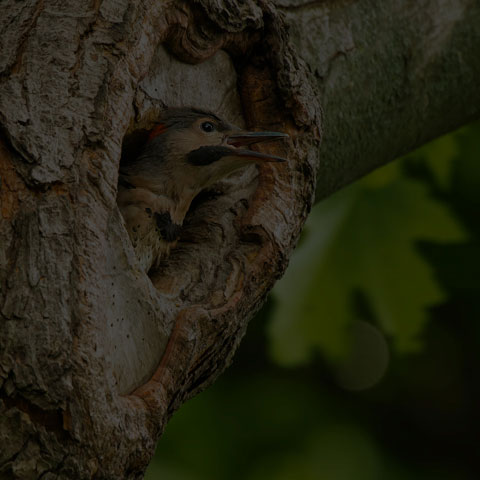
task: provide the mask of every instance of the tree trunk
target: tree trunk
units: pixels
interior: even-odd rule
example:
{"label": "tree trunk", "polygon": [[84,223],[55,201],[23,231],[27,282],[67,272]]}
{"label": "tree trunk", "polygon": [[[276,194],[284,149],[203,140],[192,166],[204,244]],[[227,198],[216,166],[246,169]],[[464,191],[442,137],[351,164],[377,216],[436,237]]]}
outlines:
{"label": "tree trunk", "polygon": [[[479,1],[475,0],[436,0],[413,2],[396,0],[332,1],[268,0],[116,1],[3,0],[0,6],[1,49],[0,64],[0,478],[42,479],[141,478],[154,450],[157,439],[174,410],[213,381],[228,365],[252,315],[259,309],[275,280],[283,273],[313,200],[317,169],[319,196],[323,197],[400,154],[480,115]],[[159,271],[148,276],[138,270],[133,250],[116,205],[116,185],[122,144],[131,146],[136,129],[148,127],[166,105],[206,107],[241,125],[289,132],[289,145],[270,149],[290,159],[284,166],[252,168],[240,172],[199,197],[187,217],[179,244]],[[321,102],[324,109],[326,139],[321,146]]]}

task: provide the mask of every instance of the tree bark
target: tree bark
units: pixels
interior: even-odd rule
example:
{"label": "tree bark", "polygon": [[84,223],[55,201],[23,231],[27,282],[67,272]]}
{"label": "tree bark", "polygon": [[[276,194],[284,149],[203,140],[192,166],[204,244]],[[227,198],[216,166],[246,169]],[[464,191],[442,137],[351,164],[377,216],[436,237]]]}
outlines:
{"label": "tree bark", "polygon": [[317,1],[295,0],[277,0],[278,7],[286,16],[287,23],[291,26],[291,38],[297,50],[312,70],[324,112],[324,139],[318,153],[320,168],[316,195],[319,200],[381,165],[401,156],[428,141],[479,117],[480,85],[480,55],[478,55],[480,15],[480,2],[476,0],[385,0],[325,0]]}
{"label": "tree bark", "polygon": [[[1,51],[0,61],[0,479],[141,478],[167,420],[182,403],[214,381],[230,361],[250,319],[285,268],[313,200],[319,168],[318,190],[320,198],[427,140],[480,115],[479,1],[474,0],[435,0],[416,2],[393,0],[282,1],[252,0],[136,1],[4,0],[0,6]],[[268,148],[290,159],[286,166],[245,169],[199,197],[189,213],[179,245],[159,271],[148,276],[138,270],[134,254],[115,201],[118,167],[123,145],[132,145],[135,130],[150,126],[162,108],[188,105],[209,108],[238,124],[289,132],[290,144]],[[326,139],[320,144],[322,121],[320,102],[324,110]]]}

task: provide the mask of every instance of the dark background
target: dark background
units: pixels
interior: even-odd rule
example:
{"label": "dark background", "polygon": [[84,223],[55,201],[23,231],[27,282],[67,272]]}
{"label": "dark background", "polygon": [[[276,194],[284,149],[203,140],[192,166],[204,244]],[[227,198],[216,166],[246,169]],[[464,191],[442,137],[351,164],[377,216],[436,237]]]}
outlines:
{"label": "dark background", "polygon": [[158,445],[157,453],[147,473],[146,480],[319,480],[480,479],[479,417],[480,391],[478,378],[480,342],[480,122],[439,139],[350,186],[315,207],[286,274],[273,291],[265,307],[252,322],[232,365],[210,389],[188,402],[174,416]]}

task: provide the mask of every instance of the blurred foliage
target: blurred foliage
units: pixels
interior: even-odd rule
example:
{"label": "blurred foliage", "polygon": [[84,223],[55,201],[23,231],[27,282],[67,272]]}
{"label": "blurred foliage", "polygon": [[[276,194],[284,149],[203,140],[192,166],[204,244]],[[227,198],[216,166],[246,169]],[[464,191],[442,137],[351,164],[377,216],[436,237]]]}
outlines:
{"label": "blurred foliage", "polygon": [[313,209],[306,226],[306,238],[301,247],[294,254],[290,267],[275,288],[278,300],[269,332],[273,357],[279,363],[289,365],[303,363],[311,359],[315,346],[335,361],[349,351],[349,328],[357,316],[353,293],[357,292],[366,302],[374,318],[393,339],[399,352],[416,351],[420,346],[418,338],[427,318],[426,308],[444,299],[440,287],[433,277],[431,268],[415,246],[419,239],[441,242],[455,242],[463,239],[462,230],[446,206],[429,194],[428,186],[403,174],[396,162],[373,173],[318,205]]}
{"label": "blurred foliage", "polygon": [[170,422],[146,476],[147,480],[376,480],[431,479],[466,480],[479,478],[480,383],[478,379],[480,332],[480,122],[434,141],[401,160],[377,171],[314,208],[303,237],[284,278],[275,289],[267,305],[253,321],[232,366],[215,385],[183,406]]}

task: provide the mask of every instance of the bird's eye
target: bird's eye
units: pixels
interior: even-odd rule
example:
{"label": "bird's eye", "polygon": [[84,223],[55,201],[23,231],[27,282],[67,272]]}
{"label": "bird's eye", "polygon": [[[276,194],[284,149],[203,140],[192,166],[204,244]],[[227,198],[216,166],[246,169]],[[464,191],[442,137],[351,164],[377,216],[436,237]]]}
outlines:
{"label": "bird's eye", "polygon": [[215,127],[213,123],[209,122],[203,122],[201,125],[202,130],[205,132],[209,133],[215,130]]}

